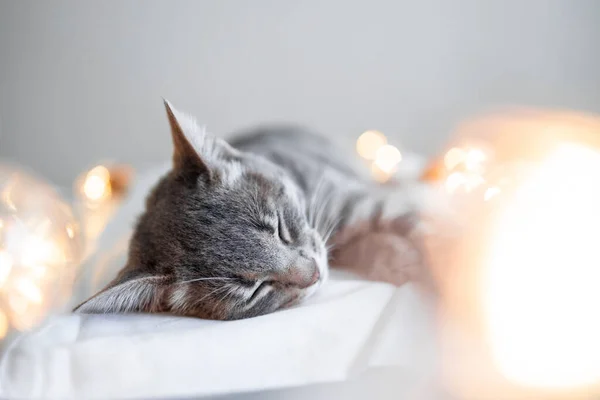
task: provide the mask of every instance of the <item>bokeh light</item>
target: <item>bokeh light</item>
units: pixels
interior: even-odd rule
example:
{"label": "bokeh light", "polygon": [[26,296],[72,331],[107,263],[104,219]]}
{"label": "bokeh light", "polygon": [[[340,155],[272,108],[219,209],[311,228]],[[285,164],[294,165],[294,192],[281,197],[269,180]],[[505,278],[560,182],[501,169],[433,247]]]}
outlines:
{"label": "bokeh light", "polygon": [[[488,152],[482,147],[471,144],[468,145],[452,147],[444,154],[443,163],[432,165],[429,170],[428,177],[439,177],[434,179],[440,179],[443,186],[448,194],[470,193],[478,189],[485,184],[489,167],[490,159]],[[483,196],[487,197],[491,198],[493,190]]]}
{"label": "bokeh light", "polygon": [[382,146],[376,151],[374,163],[381,171],[388,174],[392,174],[396,169],[402,158],[400,151],[394,146],[389,144],[387,144]]}
{"label": "bokeh light", "polygon": [[481,287],[484,320],[493,358],[498,370],[511,381],[527,387],[565,389],[594,384],[600,381],[600,321],[597,317],[597,308],[600,303],[600,254],[597,250],[597,230],[600,225],[600,185],[595,184],[600,178],[600,153],[582,145],[562,144],[519,185],[504,208],[498,213],[484,264]]}
{"label": "bokeh light", "polygon": [[487,188],[484,194],[484,201],[489,201],[501,193],[501,189],[495,186],[494,186]]}
{"label": "bokeh light", "polygon": [[100,201],[109,197],[111,193],[110,172],[105,166],[99,165],[90,170],[86,175],[83,184],[82,190],[87,200],[94,202]]}
{"label": "bokeh light", "polygon": [[483,172],[483,163],[487,160],[487,156],[483,150],[479,148],[472,148],[467,150],[465,155],[464,162],[465,167],[467,171],[474,172]]}
{"label": "bokeh light", "polygon": [[32,328],[41,321],[60,304],[59,300],[70,292],[81,256],[82,244],[78,235],[78,224],[70,207],[51,186],[17,168],[0,164],[0,219],[2,226],[0,233],[0,339],[5,337],[12,329],[23,330]]}
{"label": "bokeh light", "polygon": [[466,157],[466,152],[462,148],[458,147],[453,147],[445,154],[444,159],[444,163],[445,167],[448,171],[452,171],[456,167],[464,162]]}
{"label": "bokeh light", "polygon": [[357,139],[356,146],[356,150],[361,157],[366,160],[371,161],[375,159],[378,151],[381,147],[387,145],[387,140],[384,134],[378,131],[374,130],[369,130],[360,135],[361,136]]}
{"label": "bokeh light", "polygon": [[467,180],[465,173],[461,172],[453,172],[446,177],[445,182],[445,187],[448,193],[454,193],[460,188],[466,184]]}

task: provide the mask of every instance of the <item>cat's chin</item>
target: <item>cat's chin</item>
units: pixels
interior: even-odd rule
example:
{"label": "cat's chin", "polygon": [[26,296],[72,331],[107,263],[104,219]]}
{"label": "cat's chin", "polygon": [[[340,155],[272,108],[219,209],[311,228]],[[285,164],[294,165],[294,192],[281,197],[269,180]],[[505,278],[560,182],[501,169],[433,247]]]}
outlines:
{"label": "cat's chin", "polygon": [[301,295],[299,294],[295,295],[294,295],[289,299],[283,303],[280,307],[280,309],[284,309],[292,307],[298,304],[301,300]]}
{"label": "cat's chin", "polygon": [[294,294],[280,306],[280,309],[284,309],[293,307],[301,303],[315,294],[325,281],[324,279],[320,279],[319,281],[307,288],[299,292]]}

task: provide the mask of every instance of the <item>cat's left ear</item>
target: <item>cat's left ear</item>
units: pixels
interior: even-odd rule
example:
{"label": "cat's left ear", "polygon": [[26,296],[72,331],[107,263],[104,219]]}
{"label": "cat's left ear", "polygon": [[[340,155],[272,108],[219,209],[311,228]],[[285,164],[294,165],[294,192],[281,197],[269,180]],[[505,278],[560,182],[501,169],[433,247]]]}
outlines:
{"label": "cat's left ear", "polygon": [[88,314],[123,313],[141,313],[162,312],[163,302],[169,288],[170,278],[163,276],[142,276],[127,280],[125,277],[118,277],[106,288],[75,308],[73,312]]}
{"label": "cat's left ear", "polygon": [[225,158],[237,152],[224,141],[207,132],[204,126],[199,126],[194,118],[178,110],[169,102],[163,98],[170,126],[174,148],[173,159],[173,165],[176,170],[186,172],[191,172],[197,175],[202,175],[210,180]]}

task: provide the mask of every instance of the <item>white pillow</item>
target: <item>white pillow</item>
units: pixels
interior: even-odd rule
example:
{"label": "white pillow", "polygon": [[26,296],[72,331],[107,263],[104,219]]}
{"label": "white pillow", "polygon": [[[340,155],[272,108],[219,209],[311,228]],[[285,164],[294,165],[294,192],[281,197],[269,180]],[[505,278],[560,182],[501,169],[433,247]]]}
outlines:
{"label": "white pillow", "polygon": [[[38,330],[21,336],[5,352],[0,363],[0,396],[12,398],[109,399],[164,397],[173,398],[248,392],[348,380],[374,367],[396,367],[400,378],[386,381],[393,387],[399,381],[404,382],[403,389],[413,389],[416,383],[429,382],[434,370],[435,352],[433,329],[433,314],[426,299],[410,284],[398,289],[386,284],[361,281],[334,271],[330,279],[313,298],[294,308],[251,319],[223,322],[155,315],[63,315],[52,318]],[[124,263],[127,240],[136,217],[141,210],[149,188],[167,167],[162,166],[139,177],[128,200],[100,238],[95,255],[89,259],[73,304],[80,302],[104,285]],[[311,399],[320,394],[317,387],[310,393]]]}

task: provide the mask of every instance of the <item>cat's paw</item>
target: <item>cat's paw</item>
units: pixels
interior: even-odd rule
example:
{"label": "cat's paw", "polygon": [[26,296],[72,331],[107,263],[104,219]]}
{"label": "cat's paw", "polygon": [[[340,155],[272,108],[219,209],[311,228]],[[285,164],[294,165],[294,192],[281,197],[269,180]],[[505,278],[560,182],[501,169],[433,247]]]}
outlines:
{"label": "cat's paw", "polygon": [[348,270],[368,280],[386,282],[399,286],[410,280],[418,280],[423,270],[423,256],[418,244],[412,239],[418,226],[419,221],[418,216],[409,213],[395,218],[361,223],[345,229],[337,238],[331,264],[335,267]]}

